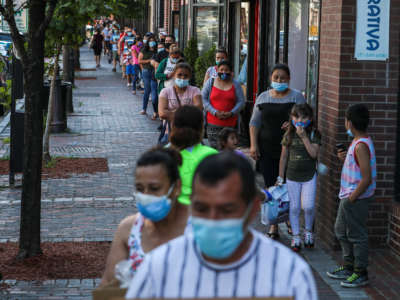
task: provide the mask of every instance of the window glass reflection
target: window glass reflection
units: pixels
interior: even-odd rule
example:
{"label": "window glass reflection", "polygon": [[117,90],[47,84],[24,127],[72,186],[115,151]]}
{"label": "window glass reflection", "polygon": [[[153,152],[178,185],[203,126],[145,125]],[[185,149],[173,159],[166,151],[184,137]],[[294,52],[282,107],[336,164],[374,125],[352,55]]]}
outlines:
{"label": "window glass reflection", "polygon": [[196,31],[196,35],[198,43],[199,50],[201,54],[210,49],[213,45],[217,45],[218,41],[218,7],[196,7],[195,9]]}

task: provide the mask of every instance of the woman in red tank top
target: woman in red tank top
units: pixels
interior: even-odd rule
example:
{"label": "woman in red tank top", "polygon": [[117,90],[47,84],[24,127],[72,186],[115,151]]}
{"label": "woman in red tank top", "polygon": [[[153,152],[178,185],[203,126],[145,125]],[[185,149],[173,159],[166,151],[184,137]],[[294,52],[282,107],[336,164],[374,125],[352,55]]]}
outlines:
{"label": "woman in red tank top", "polygon": [[207,113],[206,117],[207,121],[207,134],[210,145],[215,148],[218,148],[218,135],[221,130],[226,127],[236,127],[239,113],[244,105],[244,96],[240,85],[233,77],[232,67],[228,61],[222,61],[218,66],[218,77],[214,79],[210,78],[205,85],[202,94],[204,106]]}

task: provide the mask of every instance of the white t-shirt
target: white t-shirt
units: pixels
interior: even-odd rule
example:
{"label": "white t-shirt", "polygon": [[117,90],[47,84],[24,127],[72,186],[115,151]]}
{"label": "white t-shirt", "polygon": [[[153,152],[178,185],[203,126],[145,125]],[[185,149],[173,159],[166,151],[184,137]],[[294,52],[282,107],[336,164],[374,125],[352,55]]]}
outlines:
{"label": "white t-shirt", "polygon": [[253,236],[252,244],[246,254],[238,261],[229,265],[219,265],[210,263],[204,260],[197,247],[191,234],[186,234],[163,245],[148,254],[131,283],[126,295],[126,299],[141,298],[225,298],[248,297],[289,297],[294,296],[296,300],[318,300],[314,279],[310,268],[303,259],[288,248],[266,237],[251,229]]}
{"label": "white t-shirt", "polygon": [[[163,74],[167,75],[171,74],[174,70],[175,69],[176,63],[172,63],[170,59],[168,57],[166,66]],[[165,81],[164,84],[164,88],[167,88],[173,86],[175,82],[173,78],[170,79]]]}

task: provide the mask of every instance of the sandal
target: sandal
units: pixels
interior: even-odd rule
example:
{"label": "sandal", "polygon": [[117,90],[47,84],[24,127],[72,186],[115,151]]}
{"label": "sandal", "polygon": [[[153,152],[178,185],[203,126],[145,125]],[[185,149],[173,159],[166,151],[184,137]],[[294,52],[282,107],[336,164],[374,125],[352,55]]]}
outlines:
{"label": "sandal", "polygon": [[152,120],[156,120],[158,117],[158,115],[157,114],[153,114],[151,118]]}
{"label": "sandal", "polygon": [[292,229],[291,226],[290,221],[286,221],[285,223],[287,227],[287,231],[289,235],[293,235]]}

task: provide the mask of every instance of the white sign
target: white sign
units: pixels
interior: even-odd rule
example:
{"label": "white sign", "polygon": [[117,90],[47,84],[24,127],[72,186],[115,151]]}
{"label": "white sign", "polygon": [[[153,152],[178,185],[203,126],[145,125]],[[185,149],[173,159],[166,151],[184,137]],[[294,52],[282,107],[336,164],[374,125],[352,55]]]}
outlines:
{"label": "white sign", "polygon": [[355,58],[358,60],[385,60],[389,58],[389,29],[390,7],[390,0],[357,0],[356,38],[355,49]]}

